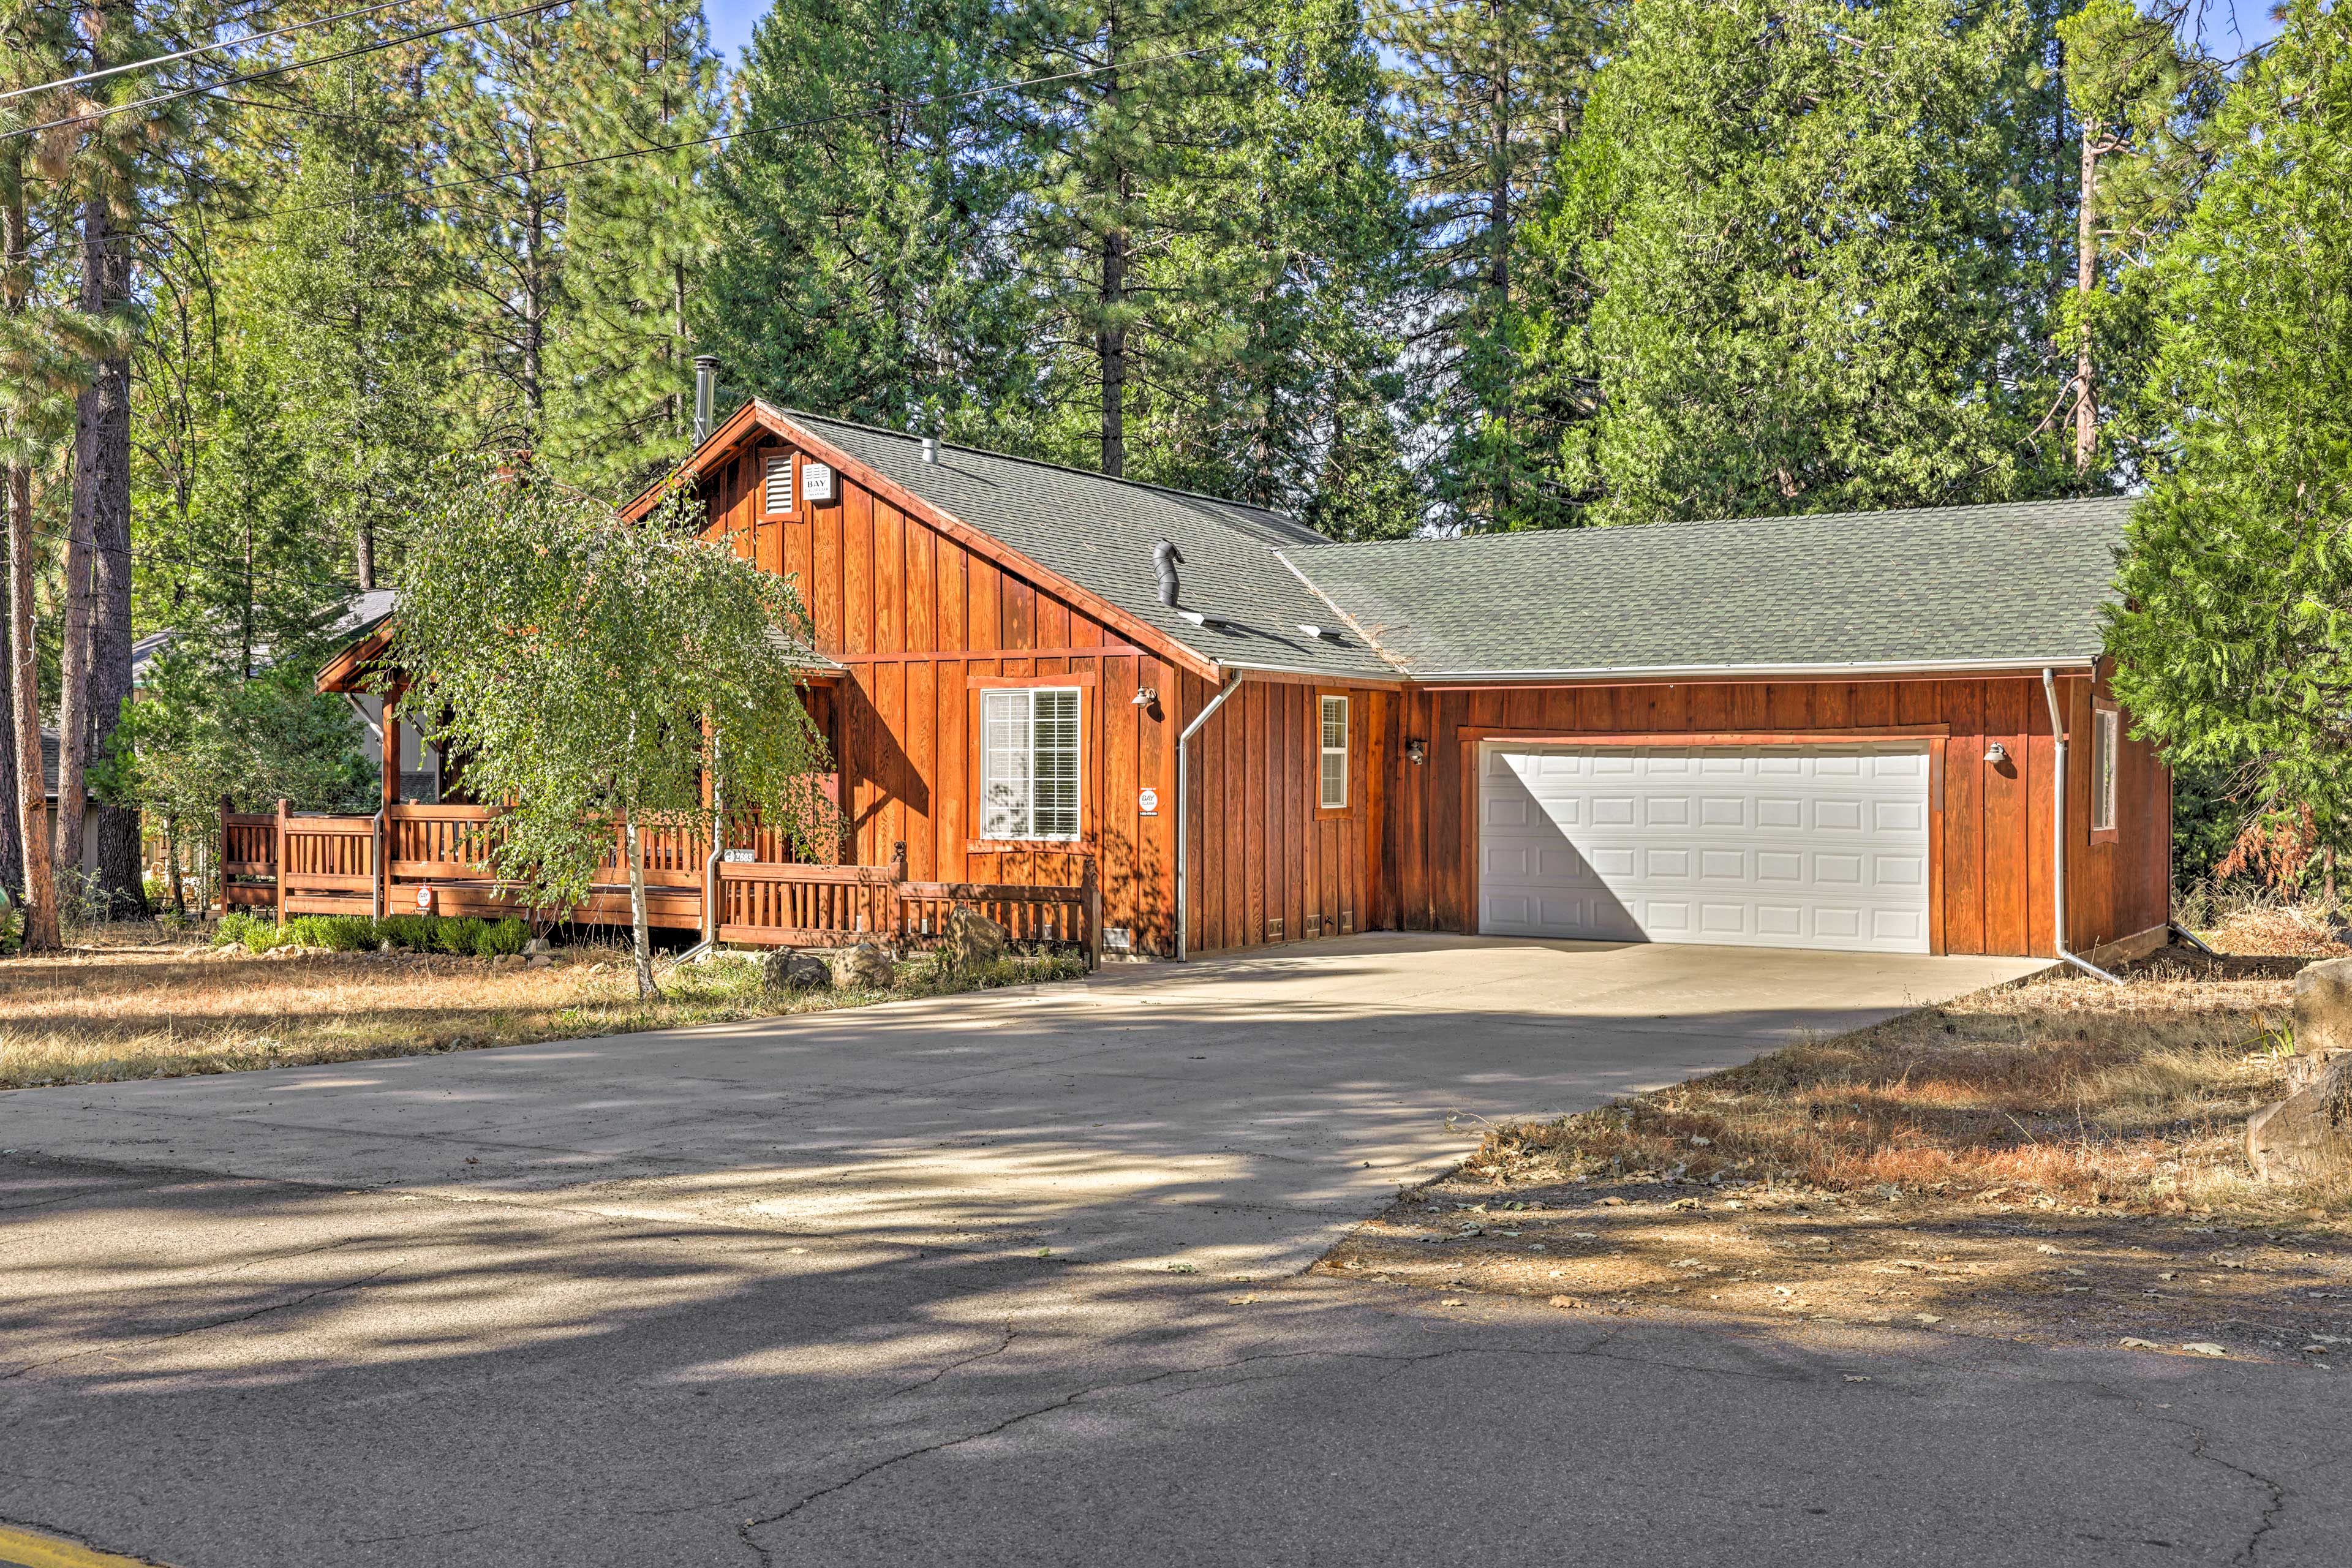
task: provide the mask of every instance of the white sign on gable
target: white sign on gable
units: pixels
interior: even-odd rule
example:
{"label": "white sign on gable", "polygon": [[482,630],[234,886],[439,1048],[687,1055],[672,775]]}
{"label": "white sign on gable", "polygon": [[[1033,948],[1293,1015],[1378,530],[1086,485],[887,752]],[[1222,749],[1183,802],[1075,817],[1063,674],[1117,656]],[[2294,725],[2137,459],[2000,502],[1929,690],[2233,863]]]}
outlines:
{"label": "white sign on gable", "polygon": [[835,500],[835,470],[828,465],[806,461],[801,470],[802,499],[809,503],[830,502]]}

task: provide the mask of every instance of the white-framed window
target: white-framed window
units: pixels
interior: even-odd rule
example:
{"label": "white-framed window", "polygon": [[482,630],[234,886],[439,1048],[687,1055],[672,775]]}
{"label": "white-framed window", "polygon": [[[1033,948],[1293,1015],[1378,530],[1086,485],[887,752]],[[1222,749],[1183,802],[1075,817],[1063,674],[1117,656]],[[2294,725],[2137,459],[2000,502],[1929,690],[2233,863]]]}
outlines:
{"label": "white-framed window", "polygon": [[793,460],[790,453],[770,455],[766,458],[763,477],[763,509],[767,515],[787,515],[794,510],[793,479]]}
{"label": "white-framed window", "polygon": [[982,692],[982,837],[1008,840],[1076,840],[1080,836],[1080,694],[1075,688],[990,689]]}
{"label": "white-framed window", "polygon": [[2091,824],[2092,831],[2109,831],[2116,826],[2117,766],[2120,735],[2119,713],[2115,709],[2095,709],[2092,742],[2091,776],[2092,789]]}
{"label": "white-framed window", "polygon": [[1319,698],[1319,781],[1318,802],[1321,809],[1344,809],[1348,804],[1349,743],[1349,709],[1347,696],[1324,695]]}

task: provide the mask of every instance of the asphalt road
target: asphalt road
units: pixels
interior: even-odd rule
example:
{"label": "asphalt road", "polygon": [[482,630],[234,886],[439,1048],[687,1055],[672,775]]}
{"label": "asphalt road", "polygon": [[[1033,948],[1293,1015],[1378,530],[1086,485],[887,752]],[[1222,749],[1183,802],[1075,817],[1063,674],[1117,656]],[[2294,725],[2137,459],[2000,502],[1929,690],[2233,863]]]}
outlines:
{"label": "asphalt road", "polygon": [[1636,1320],[1296,1275],[1330,1234],[1466,1147],[1476,1115],[1578,1104],[1988,979],[1969,969],[1704,962],[1648,951],[1362,942],[1247,964],[1114,975],[1099,984],[692,1034],[0,1098],[0,1520],[191,1568],[635,1564],[1475,1563],[1531,1558],[1617,1563],[2335,1563],[2352,1535],[2352,1423],[2336,1373],[2118,1352],[2062,1352],[1920,1332]]}

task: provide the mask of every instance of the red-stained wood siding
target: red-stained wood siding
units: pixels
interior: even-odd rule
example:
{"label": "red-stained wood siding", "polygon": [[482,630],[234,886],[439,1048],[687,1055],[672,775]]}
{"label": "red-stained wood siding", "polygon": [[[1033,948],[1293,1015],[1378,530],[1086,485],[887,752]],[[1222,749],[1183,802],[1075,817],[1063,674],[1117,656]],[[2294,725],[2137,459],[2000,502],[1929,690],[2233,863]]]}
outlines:
{"label": "red-stained wood siding", "polygon": [[[1508,731],[1549,735],[1734,734],[1894,729],[1943,733],[1939,810],[1931,824],[1934,944],[1948,952],[2048,955],[2052,949],[2052,784],[2055,750],[2039,679],[2015,677],[1854,681],[1742,681],[1402,690],[1254,676],[1194,736],[1189,768],[1189,951],[1203,953],[1371,930],[1475,931],[1475,823],[1465,737]],[[762,437],[706,479],[710,536],[795,584],[821,650],[847,668],[825,710],[840,773],[846,859],[881,865],[903,841],[914,880],[1076,884],[1086,855],[1099,857],[1106,925],[1129,929],[1139,952],[1175,949],[1178,734],[1215,694],[1211,685],[1026,577],[839,475],[836,500],[778,518],[762,515],[764,459],[782,445]],[[2169,909],[2169,778],[2149,745],[2127,739],[2118,760],[2118,832],[2095,844],[2088,828],[2092,682],[2077,675],[2060,685],[2070,733],[2069,943],[2080,952],[2163,925]],[[1082,689],[1082,842],[1070,847],[989,846],[976,841],[979,686],[1011,680],[1077,683]],[[1317,691],[1351,698],[1349,805],[1340,813],[1318,810]],[[1994,741],[2009,753],[2000,764],[1982,760]]]}
{"label": "red-stained wood siding", "polygon": [[[1905,729],[1944,732],[1940,809],[1931,821],[1930,851],[1936,864],[1931,927],[1946,952],[2049,956],[2053,952],[2052,783],[2056,760],[2048,710],[2038,677],[1833,682],[1767,681],[1519,688],[1506,690],[1418,689],[1404,693],[1387,757],[1389,805],[1381,837],[1384,912],[1402,930],[1475,931],[1474,737],[1512,731],[1566,738],[1633,734],[1753,734]],[[2163,926],[2169,910],[2169,774],[2147,742],[2126,739],[2118,759],[2117,834],[2112,843],[2093,843],[2089,826],[2092,682],[2078,675],[2059,682],[2069,731],[2068,944],[2079,952]],[[1406,743],[1418,740],[1428,748],[1424,763],[1406,761]],[[1998,765],[1983,759],[1995,741],[2008,752]]]}

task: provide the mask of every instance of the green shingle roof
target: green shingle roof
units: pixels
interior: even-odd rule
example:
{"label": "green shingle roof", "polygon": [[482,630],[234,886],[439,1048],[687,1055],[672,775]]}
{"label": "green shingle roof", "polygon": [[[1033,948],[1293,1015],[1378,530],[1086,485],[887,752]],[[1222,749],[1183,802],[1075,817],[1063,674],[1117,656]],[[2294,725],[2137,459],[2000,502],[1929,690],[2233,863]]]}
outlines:
{"label": "green shingle roof", "polygon": [[1300,560],[1301,568],[1416,678],[1896,665],[1955,666],[2084,661],[2096,654],[2131,499],[2101,499],[1717,521],[1331,546]]}
{"label": "green shingle roof", "polygon": [[[942,442],[936,463],[923,463],[919,437],[795,411],[775,411],[872,468],[894,482],[1213,660],[1230,666],[1345,677],[1397,679],[1398,671],[1338,621],[1331,609],[1276,557],[1277,548],[1292,558],[1334,548],[1328,540],[1276,511]],[[1198,627],[1159,602],[1153,550],[1165,538],[1181,551],[1181,606],[1216,618],[1223,624]],[[1302,624],[1328,629],[1320,639],[1300,631]]]}
{"label": "green shingle roof", "polygon": [[[1386,679],[1864,667],[2079,663],[2096,654],[2131,499],[2114,498],[1337,544],[1274,510],[945,443],[926,465],[918,437],[794,411],[775,411],[933,504],[1207,658],[1230,667]],[[1165,538],[1181,551],[1182,606],[1215,618],[1199,626],[1159,603],[1152,551]]]}

